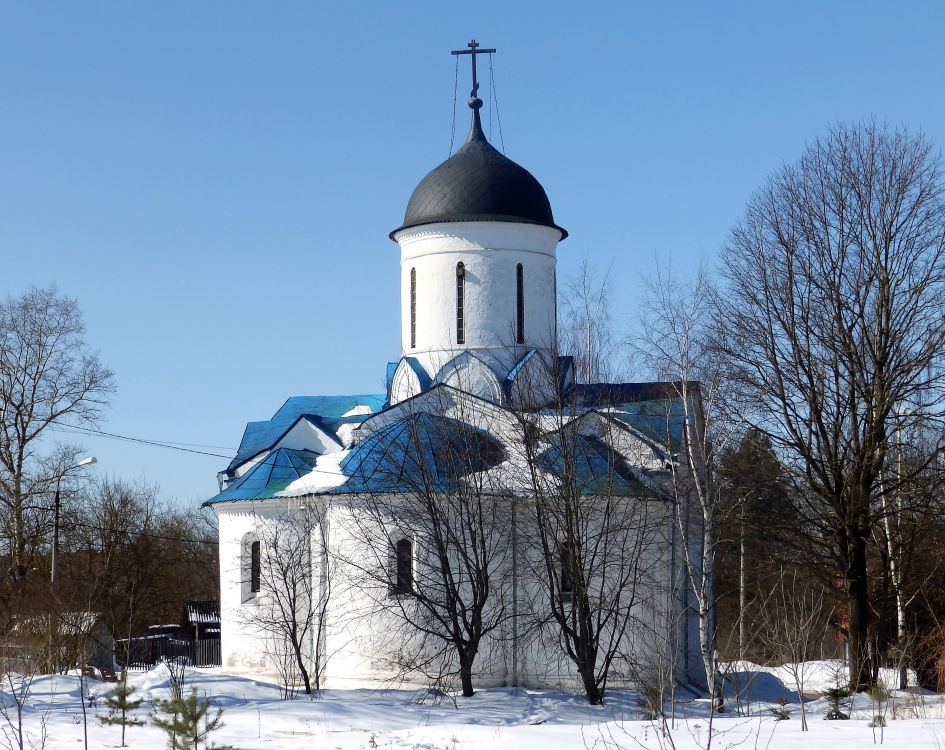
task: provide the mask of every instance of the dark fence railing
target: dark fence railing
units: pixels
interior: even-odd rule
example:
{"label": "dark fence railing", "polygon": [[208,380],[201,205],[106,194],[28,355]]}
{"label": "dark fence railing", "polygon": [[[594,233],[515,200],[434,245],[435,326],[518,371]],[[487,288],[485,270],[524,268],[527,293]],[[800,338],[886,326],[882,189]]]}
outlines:
{"label": "dark fence railing", "polygon": [[131,670],[148,670],[160,662],[173,661],[191,666],[204,667],[213,667],[222,665],[220,643],[219,639],[188,640],[171,637],[151,637],[124,639],[116,641],[116,657],[119,663]]}

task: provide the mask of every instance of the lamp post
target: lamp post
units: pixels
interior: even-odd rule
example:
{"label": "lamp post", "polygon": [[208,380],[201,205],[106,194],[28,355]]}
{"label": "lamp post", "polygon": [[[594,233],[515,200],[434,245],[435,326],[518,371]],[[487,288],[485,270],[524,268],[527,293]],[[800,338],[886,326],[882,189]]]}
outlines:
{"label": "lamp post", "polygon": [[82,459],[77,463],[68,467],[61,471],[57,478],[54,500],[54,529],[51,559],[51,583],[55,585],[59,540],[60,500],[60,487],[62,478],[70,471],[78,468],[96,463],[97,461],[96,457],[91,456]]}

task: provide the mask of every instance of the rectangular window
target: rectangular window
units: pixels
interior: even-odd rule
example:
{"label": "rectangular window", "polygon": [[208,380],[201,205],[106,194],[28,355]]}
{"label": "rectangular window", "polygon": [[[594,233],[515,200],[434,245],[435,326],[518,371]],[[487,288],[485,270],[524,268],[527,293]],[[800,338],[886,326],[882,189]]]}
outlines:
{"label": "rectangular window", "polygon": [[457,344],[465,344],[464,313],[464,290],[465,270],[464,265],[461,261],[456,267],[457,287],[457,306],[456,329],[456,340]]}

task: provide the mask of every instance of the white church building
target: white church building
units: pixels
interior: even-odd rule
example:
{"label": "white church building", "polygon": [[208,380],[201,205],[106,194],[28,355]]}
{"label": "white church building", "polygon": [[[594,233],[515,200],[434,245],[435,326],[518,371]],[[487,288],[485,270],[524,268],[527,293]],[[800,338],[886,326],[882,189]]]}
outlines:
{"label": "white church building", "polygon": [[672,487],[686,411],[668,383],[576,383],[572,358],[558,351],[556,253],[567,232],[556,223],[546,192],[534,176],[491,145],[483,134],[474,78],[470,131],[464,145],[422,179],[408,202],[404,221],[389,236],[399,246],[402,356],[388,365],[386,393],[333,396],[292,396],[269,419],[247,423],[237,455],[219,475],[220,493],[206,502],[218,516],[223,670],[278,677],[297,685],[303,670],[320,687],[403,684],[458,688],[464,670],[475,685],[566,686],[580,691],[588,678],[575,666],[593,646],[591,677],[611,685],[663,677],[700,683],[701,665],[696,610],[684,571],[680,511]]}

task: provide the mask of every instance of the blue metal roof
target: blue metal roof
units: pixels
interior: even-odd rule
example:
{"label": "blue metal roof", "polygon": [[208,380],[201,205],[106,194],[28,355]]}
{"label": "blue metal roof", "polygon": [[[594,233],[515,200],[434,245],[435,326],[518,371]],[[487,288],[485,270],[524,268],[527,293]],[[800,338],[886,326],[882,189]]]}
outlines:
{"label": "blue metal roof", "polygon": [[493,467],[505,460],[505,453],[500,443],[492,436],[459,420],[422,412],[409,414],[370,434],[356,446],[341,464],[341,470],[350,478],[343,486],[325,491],[334,492],[380,492],[389,493],[446,492],[459,486],[464,476]]}
{"label": "blue metal roof", "polygon": [[660,445],[665,446],[672,452],[677,452],[682,444],[686,413],[683,402],[671,383],[659,382],[643,383],[601,384],[576,384],[569,389],[565,402],[579,409],[609,408],[610,415],[637,430]]}
{"label": "blue metal roof", "polygon": [[273,452],[220,493],[206,502],[205,506],[229,501],[272,498],[294,481],[307,474],[314,468],[319,455],[311,451],[280,448]]}
{"label": "blue metal roof", "polygon": [[369,406],[374,413],[383,407],[386,396],[375,394],[366,395],[334,396],[299,396],[289,398],[270,420],[249,422],[246,426],[237,454],[227,467],[226,471],[231,471],[261,452],[269,449],[278,442],[295,423],[303,416],[314,417],[313,421],[334,434],[342,424],[363,421],[364,415],[345,417],[341,416],[359,406]]}
{"label": "blue metal roof", "polygon": [[538,465],[564,482],[572,483],[575,490],[582,495],[640,496],[646,494],[645,488],[636,478],[624,458],[597,437],[575,434],[563,439],[559,444],[541,453],[537,458]]}

